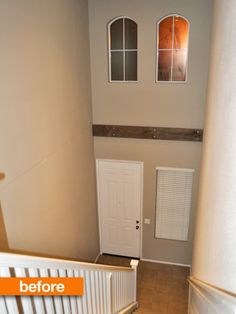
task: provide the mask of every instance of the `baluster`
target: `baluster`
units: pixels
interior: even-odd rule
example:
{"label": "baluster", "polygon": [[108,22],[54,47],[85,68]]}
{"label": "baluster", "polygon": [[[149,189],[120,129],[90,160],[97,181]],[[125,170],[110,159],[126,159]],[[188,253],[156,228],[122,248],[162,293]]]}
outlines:
{"label": "baluster", "polygon": [[[44,296],[43,298],[45,303],[46,311],[47,314],[55,314],[55,311],[54,307],[53,298],[50,296]],[[49,273],[47,269],[39,269],[39,273],[40,277],[49,277]]]}
{"label": "baluster", "polygon": [[[60,296],[54,296],[53,299],[54,299],[55,309],[56,314],[63,314],[63,310],[62,297]],[[54,269],[51,269],[50,271],[50,275],[52,278],[56,278],[60,276],[58,276],[58,271]]]}
{"label": "baluster", "polygon": [[91,297],[91,290],[90,275],[90,271],[86,271],[84,272],[85,276],[85,293],[87,297],[86,297],[88,314],[92,314]]}
{"label": "baluster", "polygon": [[8,314],[7,309],[7,307],[5,301],[5,297],[1,296],[3,297],[0,297],[0,313],[3,314]]}
{"label": "baluster", "polygon": [[[78,314],[80,314],[87,313],[83,311],[83,307],[82,300],[84,297],[85,296],[77,296],[76,299],[77,304]],[[82,277],[79,270],[75,270],[74,273],[75,277]]]}
{"label": "baluster", "polygon": [[[33,313],[32,298],[29,296],[22,296],[20,297],[22,305],[24,312],[24,314],[31,314]],[[16,267],[15,270],[16,277],[26,277],[26,272],[24,268],[20,268]]]}
{"label": "baluster", "polygon": [[[2,313],[4,313],[4,303],[6,307],[8,312],[6,313],[11,314],[17,314],[19,313],[17,304],[15,296],[7,296],[5,297],[0,297],[1,302],[2,306],[1,308],[0,306],[1,312]],[[11,277],[10,270],[9,268],[5,267],[1,267],[0,270],[0,277]]]}
{"label": "baluster", "polygon": [[[35,296],[31,298],[33,298],[33,299],[36,311],[37,314],[45,314],[45,311],[43,299],[41,296]],[[36,269],[29,268],[29,276],[32,277],[39,277],[38,270]]]}
{"label": "baluster", "polygon": [[[70,301],[68,296],[62,296],[62,300],[64,309],[64,313],[67,314],[71,314]],[[59,272],[59,277],[67,277],[66,270],[62,269],[60,269]]]}
{"label": "baluster", "polygon": [[[70,300],[71,312],[73,314],[77,314],[76,298],[75,296],[70,296],[69,299]],[[67,270],[68,277],[74,277],[74,273],[73,270]]]}
{"label": "baluster", "polygon": [[106,295],[105,297],[107,301],[107,312],[108,314],[112,314],[113,310],[112,311],[113,306],[112,301],[112,293],[111,295],[112,287],[112,274],[111,272],[106,274],[106,287],[107,287],[106,291]]}

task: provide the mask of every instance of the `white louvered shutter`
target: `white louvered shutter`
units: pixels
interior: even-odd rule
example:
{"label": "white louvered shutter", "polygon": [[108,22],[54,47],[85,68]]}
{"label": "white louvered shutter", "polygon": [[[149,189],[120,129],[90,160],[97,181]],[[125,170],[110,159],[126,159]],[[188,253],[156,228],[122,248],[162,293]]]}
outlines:
{"label": "white louvered shutter", "polygon": [[156,223],[155,236],[158,238],[187,241],[188,239],[189,219],[190,215],[191,205],[193,174],[194,169],[168,168],[158,167],[156,172],[157,176],[156,205]]}

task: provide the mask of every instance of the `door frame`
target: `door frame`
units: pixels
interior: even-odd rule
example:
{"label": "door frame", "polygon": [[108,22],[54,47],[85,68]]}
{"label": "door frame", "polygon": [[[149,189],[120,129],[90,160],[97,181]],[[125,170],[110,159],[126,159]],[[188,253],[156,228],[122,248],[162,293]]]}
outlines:
{"label": "door frame", "polygon": [[140,178],[140,184],[141,188],[140,195],[140,228],[139,249],[139,258],[142,259],[143,236],[143,183],[144,167],[144,163],[143,161],[123,160],[114,159],[96,158],[96,177],[97,195],[98,215],[99,236],[100,252],[100,254],[103,253],[103,249],[101,232],[101,204],[99,194],[99,187],[100,189],[98,177],[99,179],[99,163],[100,161],[109,162],[130,163],[135,164],[139,164],[141,169]]}

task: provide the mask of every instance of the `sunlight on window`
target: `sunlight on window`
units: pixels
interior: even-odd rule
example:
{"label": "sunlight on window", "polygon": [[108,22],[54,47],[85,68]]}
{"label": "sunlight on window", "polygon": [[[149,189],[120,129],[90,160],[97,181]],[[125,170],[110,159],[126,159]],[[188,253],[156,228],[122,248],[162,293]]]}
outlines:
{"label": "sunlight on window", "polygon": [[185,82],[187,74],[188,45],[189,29],[189,22],[184,18],[178,15],[172,15],[164,18],[158,23],[157,30],[158,41],[157,54],[157,68],[156,81],[161,82]]}

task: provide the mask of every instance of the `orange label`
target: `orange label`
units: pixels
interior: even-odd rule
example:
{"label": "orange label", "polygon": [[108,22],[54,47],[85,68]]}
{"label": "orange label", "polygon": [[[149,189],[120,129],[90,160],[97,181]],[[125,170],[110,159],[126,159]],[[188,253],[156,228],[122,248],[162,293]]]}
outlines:
{"label": "orange label", "polygon": [[83,295],[84,287],[84,282],[83,278],[22,278],[0,278],[0,295],[29,295],[33,296],[40,295],[46,296],[47,295]]}

